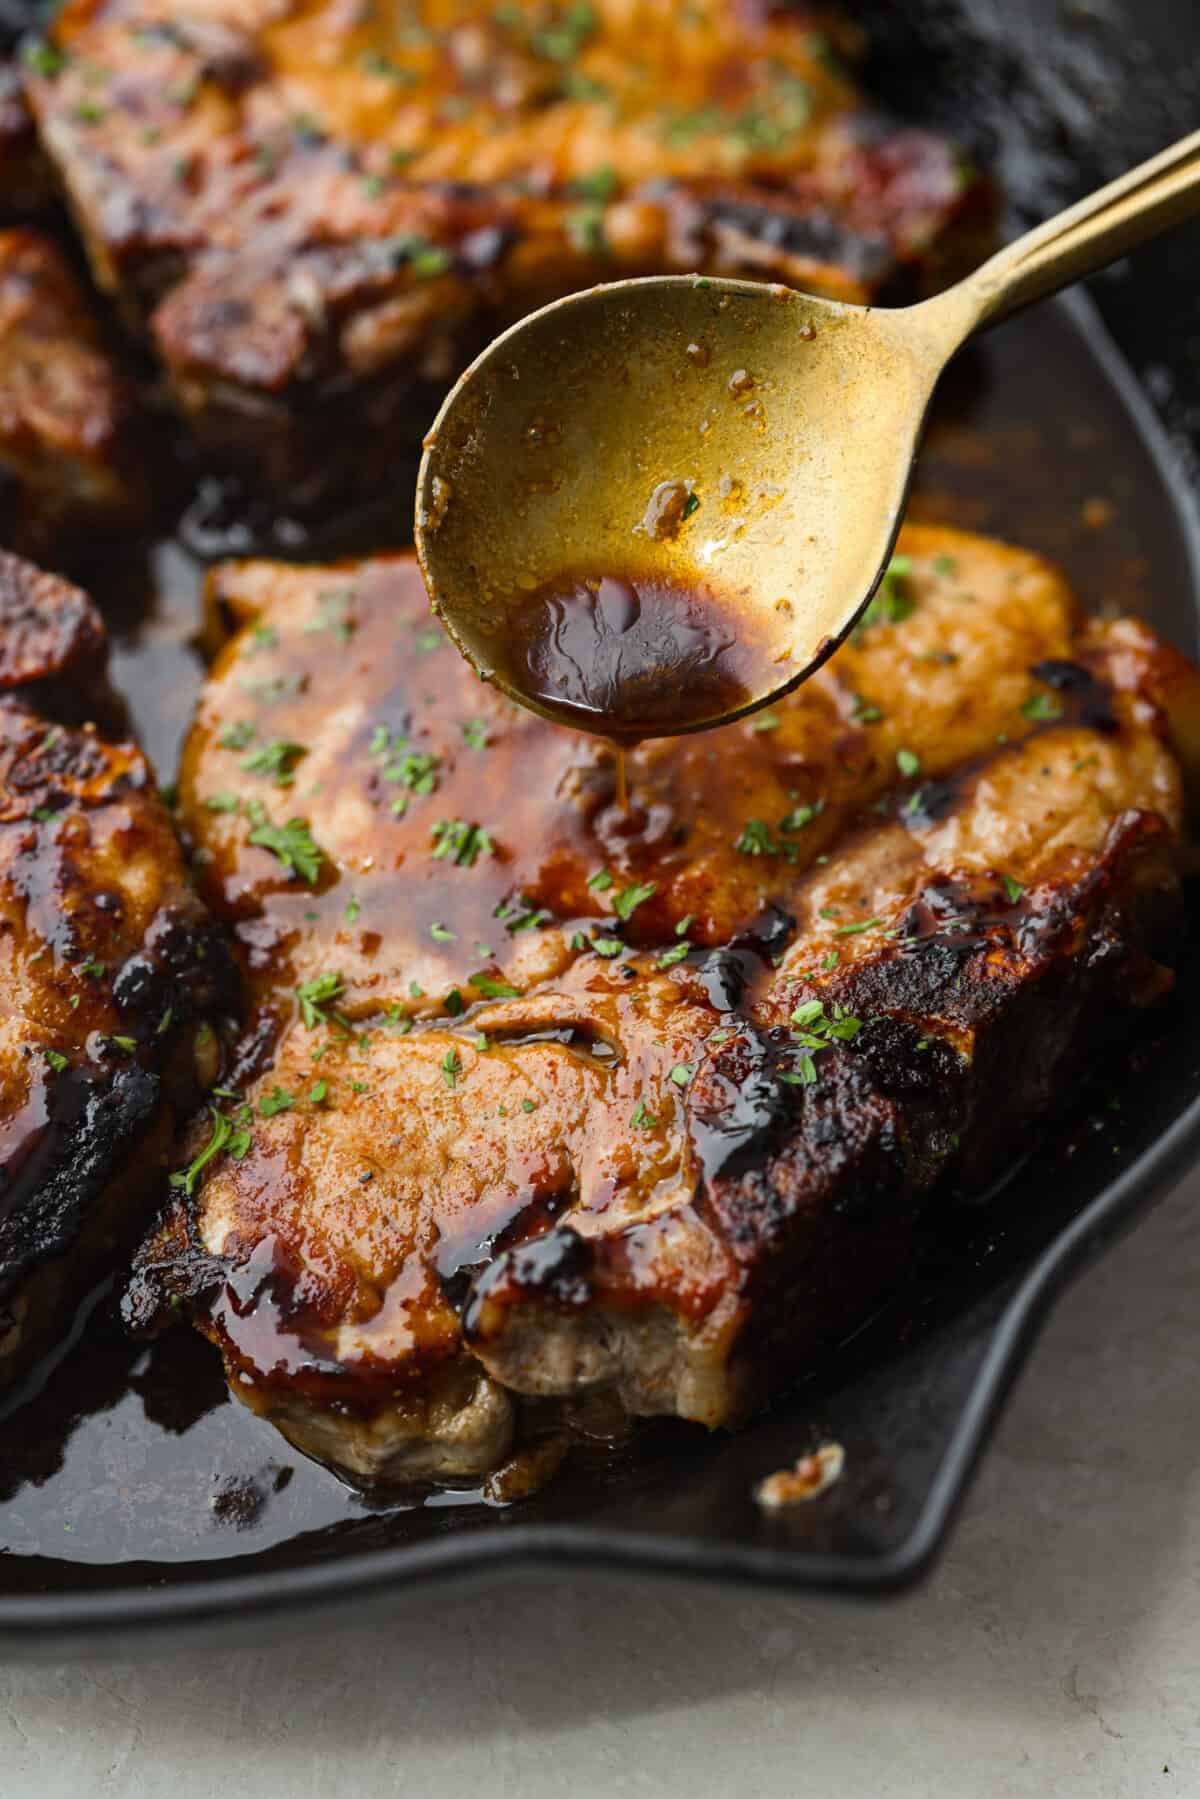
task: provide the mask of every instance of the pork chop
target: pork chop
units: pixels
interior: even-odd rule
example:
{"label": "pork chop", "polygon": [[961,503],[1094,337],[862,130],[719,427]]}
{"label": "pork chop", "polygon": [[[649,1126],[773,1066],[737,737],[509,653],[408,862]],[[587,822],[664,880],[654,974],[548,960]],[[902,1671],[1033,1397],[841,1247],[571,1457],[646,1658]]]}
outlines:
{"label": "pork chop", "polygon": [[671,0],[543,0],[512,6],[433,0],[391,12],[320,0],[69,0],[51,27],[48,64],[29,79],[42,137],[73,206],[99,282],[151,338],[181,405],[212,454],[298,505],[394,475],[397,451],[416,443],[449,379],[502,325],[556,295],[613,277],[694,268],[777,280],[854,299],[935,283],[977,255],[994,228],[995,194],[946,139],[883,119],[864,104],[843,55],[857,40],[815,7],[704,0],[682,9]]}
{"label": "pork chop", "polygon": [[111,720],[121,714],[103,679],[105,640],[101,620],[82,591],[0,552],[0,1387],[10,1384],[69,1326],[74,1302],[143,1228],[167,1167],[174,1131],[217,1070],[218,1048],[210,1022],[233,1003],[232,973],[222,941],[188,883],[172,824],[143,757],[131,741],[104,736],[85,713]]}
{"label": "pork chop", "polygon": [[18,228],[0,232],[0,544],[42,554],[97,528],[129,524],[137,517],[142,501],[142,481],[134,466],[132,393],[116,365],[79,284],[58,248],[39,232]]}
{"label": "pork chop", "polygon": [[913,526],[855,639],[778,707],[714,733],[644,745],[630,759],[630,809],[617,809],[610,750],[517,709],[481,686],[432,623],[411,556],[311,569],[253,561],[216,572],[213,605],[244,622],[215,664],[185,755],[179,797],[204,899],[230,926],[248,990],[248,1023],[231,1089],[254,1116],[252,1139],[230,1158],[228,1117],[214,1111],[193,1134],[174,1209],[142,1256],[134,1310],[177,1301],[222,1351],[233,1391],[305,1449],[358,1478],[476,1477],[503,1457],[524,1400],[614,1394],[628,1411],[732,1424],[802,1370],[818,1345],[860,1320],[894,1279],[932,1192],[990,1180],[1084,1067],[1168,986],[1180,920],[1179,859],[1187,828],[1180,759],[1199,767],[1200,689],[1192,667],[1135,621],[1086,623],[1060,576],[1035,556],[962,533]]}

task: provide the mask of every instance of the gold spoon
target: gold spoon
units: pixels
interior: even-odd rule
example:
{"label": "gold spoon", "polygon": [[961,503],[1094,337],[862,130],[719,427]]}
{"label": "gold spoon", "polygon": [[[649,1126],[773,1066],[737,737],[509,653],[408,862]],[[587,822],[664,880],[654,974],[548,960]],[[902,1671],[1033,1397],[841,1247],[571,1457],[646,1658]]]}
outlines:
{"label": "gold spoon", "polygon": [[[451,390],[427,439],[417,487],[416,544],[433,608],[476,670],[530,708],[612,736],[632,738],[702,728],[760,707],[806,678],[848,633],[880,581],[892,551],[927,410],[944,366],[972,334],[1108,263],[1200,209],[1200,131],[1005,247],[959,284],[916,306],[893,310],[848,305],[750,281],[686,275],[627,280],[574,294],[535,312],[494,340]],[[662,634],[698,587],[708,596],[693,611],[684,648]],[[710,612],[718,620],[709,639],[701,628]]]}

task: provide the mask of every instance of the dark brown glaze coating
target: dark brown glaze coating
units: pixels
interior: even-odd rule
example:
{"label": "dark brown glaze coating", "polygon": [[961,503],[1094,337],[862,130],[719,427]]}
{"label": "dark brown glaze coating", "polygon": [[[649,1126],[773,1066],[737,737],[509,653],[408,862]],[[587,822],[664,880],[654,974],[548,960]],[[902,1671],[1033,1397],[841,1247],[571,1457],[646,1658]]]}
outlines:
{"label": "dark brown glaze coating", "polygon": [[[529,927],[531,915],[614,925],[613,894],[632,884],[656,884],[627,923],[631,943],[666,941],[685,915],[692,943],[722,946],[789,905],[798,875],[843,835],[847,822],[895,786],[898,754],[915,755],[926,778],[940,778],[1004,734],[1014,740],[1037,728],[1021,707],[1043,689],[1030,668],[1071,649],[1078,616],[1064,582],[1038,558],[957,533],[910,526],[903,539],[920,602],[904,624],[874,623],[785,704],[714,733],[649,742],[628,756],[629,810],[617,808],[612,749],[529,714],[480,683],[431,617],[416,561],[406,554],[313,569],[266,562],[224,564],[212,577],[212,604],[257,620],[217,658],[182,761],[181,811],[201,851],[198,879],[204,896],[235,923],[255,991],[271,994],[338,967],[352,1008],[402,1000],[416,1017],[437,1010],[445,990],[487,967],[523,988],[563,966],[562,934]],[[275,827],[302,816],[322,857],[314,885],[296,877],[269,848],[250,845],[247,809],[258,807]],[[435,857],[443,820],[481,827],[491,846]],[[290,746],[279,777],[248,766],[273,746]]]}
{"label": "dark brown glaze coating", "polygon": [[78,282],[58,248],[38,232],[16,229],[0,232],[0,543],[33,554],[85,529],[131,523],[140,511],[142,482],[132,467],[132,395],[111,356]]}
{"label": "dark brown glaze coating", "polygon": [[994,193],[941,137],[884,121],[866,110],[837,52],[836,29],[810,5],[748,10],[734,0],[703,0],[683,11],[670,0],[504,8],[431,0],[395,20],[336,0],[173,5],[168,12],[146,0],[71,0],[52,28],[61,68],[30,83],[43,135],[76,211],[98,279],[151,334],[181,404],[214,451],[298,503],[341,481],[360,493],[371,472],[388,474],[399,446],[416,442],[450,378],[500,327],[553,297],[607,278],[696,268],[781,281],[856,300],[905,280],[923,286],[978,252],[994,227]]}
{"label": "dark brown glaze coating", "polygon": [[33,118],[24,93],[20,69],[15,63],[0,60],[0,223],[25,218],[44,209],[52,199],[53,187],[51,169],[42,151]]}
{"label": "dark brown glaze coating", "polygon": [[[649,743],[630,756],[631,811],[615,811],[611,752],[500,701],[475,679],[429,621],[411,557],[313,571],[266,563],[230,564],[214,576],[214,604],[248,621],[217,663],[184,758],[180,803],[208,903],[233,926],[252,1007],[236,1086],[256,1112],[244,1156],[213,1158],[142,1260],[142,1307],[175,1292],[222,1350],[236,1391],[305,1448],[360,1476],[470,1475],[495,1465],[512,1435],[512,1396],[614,1391],[628,1409],[728,1423],[797,1370],[818,1340],[855,1322],[894,1276],[926,1195],[946,1179],[984,1180],[1093,1054],[1169,985],[1185,824],[1179,761],[1194,747],[1200,683],[1188,664],[1135,621],[1084,625],[1062,580],[1036,557],[957,532],[910,527],[897,603],[772,713],[703,737]],[[302,818],[322,856],[306,876],[249,833],[282,829]],[[858,1026],[807,1049],[792,1014],[819,1001],[829,1024],[843,1007]]]}
{"label": "dark brown glaze coating", "polygon": [[[186,879],[172,824],[144,759],[132,743],[102,739],[94,726],[59,722],[29,702],[51,700],[75,653],[88,643],[102,670],[103,636],[79,593],[28,567],[24,605],[19,605],[20,568],[11,557],[3,564],[3,615],[22,617],[23,649],[3,660],[4,693],[0,697],[0,1385],[16,1377],[70,1321],[70,1304],[142,1222],[168,1162],[172,1130],[216,1068],[219,1047],[207,1020],[231,1008],[235,989],[224,944]],[[33,614],[42,607],[46,629],[38,632]]]}

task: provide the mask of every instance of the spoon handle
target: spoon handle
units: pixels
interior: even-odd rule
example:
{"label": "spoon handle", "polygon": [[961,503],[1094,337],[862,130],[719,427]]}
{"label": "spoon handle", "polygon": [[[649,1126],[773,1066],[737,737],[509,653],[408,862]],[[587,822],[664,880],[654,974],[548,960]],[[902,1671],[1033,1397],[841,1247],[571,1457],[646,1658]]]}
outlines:
{"label": "spoon handle", "polygon": [[1200,212],[1200,131],[1192,134],[1032,230],[998,252],[950,292],[966,303],[968,333],[993,323],[1103,267],[1146,240]]}

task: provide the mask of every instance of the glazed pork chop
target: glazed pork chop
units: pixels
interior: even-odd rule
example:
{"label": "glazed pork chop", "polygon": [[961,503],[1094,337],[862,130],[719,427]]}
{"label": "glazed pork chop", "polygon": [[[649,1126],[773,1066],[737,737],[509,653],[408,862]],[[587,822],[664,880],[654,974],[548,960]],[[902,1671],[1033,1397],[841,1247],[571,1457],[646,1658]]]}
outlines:
{"label": "glazed pork chop", "polygon": [[960,533],[910,526],[882,590],[853,638],[814,679],[769,712],[702,736],[647,743],[630,757],[630,808],[615,805],[612,750],[513,707],[478,682],[431,621],[415,561],[403,555],[313,569],[250,561],[216,571],[212,602],[241,626],[215,663],[184,758],[180,803],[204,899],[232,929],[249,1008],[229,1101],[196,1127],[170,1213],[140,1258],[132,1312],[183,1306],[223,1354],[233,1391],[309,1452],[360,1478],[476,1477],[506,1456],[524,1402],[613,1395],[627,1411],[732,1424],[798,1374],[819,1345],[853,1326],[895,1281],[930,1195],[989,1181],[1082,1071],[1169,987],[1181,916],[1179,862],[1186,835],[1182,766],[1197,767],[1200,687],[1192,667],[1135,621],[1085,622],[1059,575],[1033,555]]}
{"label": "glazed pork chop", "polygon": [[134,521],[141,507],[142,479],[134,470],[131,391],[113,360],[77,280],[58,248],[39,232],[16,228],[0,232],[0,544],[28,552],[44,552],[97,527],[111,528]]}
{"label": "glazed pork chop", "polygon": [[132,325],[149,333],[180,403],[211,453],[300,505],[341,483],[359,495],[372,475],[392,477],[399,446],[416,443],[448,381],[502,325],[554,296],[605,278],[699,268],[785,282],[855,299],[934,283],[975,259],[994,227],[994,193],[945,139],[892,123],[866,108],[843,56],[858,40],[815,7],[722,0],[543,0],[508,6],[441,0],[389,10],[320,0],[70,0],[54,21],[46,64],[30,73],[31,100],[102,286],[118,296]]}
{"label": "glazed pork chop", "polygon": [[81,590],[0,552],[0,1389],[19,1376],[69,1323],[73,1304],[122,1249],[128,1252],[160,1190],[175,1130],[215,1071],[218,1047],[208,1020],[232,1004],[231,968],[221,940],[187,881],[172,824],[143,757],[129,740],[101,733],[122,716],[104,678],[105,635],[96,611]]}

